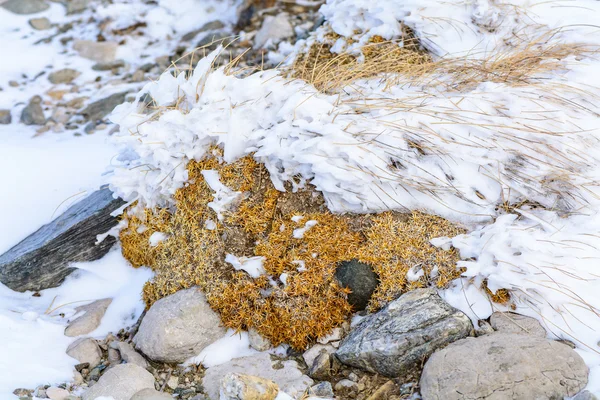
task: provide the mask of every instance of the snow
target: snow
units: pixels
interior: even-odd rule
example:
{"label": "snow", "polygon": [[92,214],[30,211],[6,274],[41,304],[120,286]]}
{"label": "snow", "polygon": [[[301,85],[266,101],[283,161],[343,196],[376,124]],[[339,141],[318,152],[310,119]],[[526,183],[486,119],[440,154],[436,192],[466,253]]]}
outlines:
{"label": "snow", "polygon": [[220,182],[218,171],[214,170],[203,170],[202,174],[206,182],[215,193],[213,195],[214,201],[208,203],[208,207],[212,209],[217,215],[218,220],[221,221],[224,219],[222,212],[227,211],[232,204],[238,199],[241,194],[240,192],[235,192]]}
{"label": "snow", "polygon": [[301,239],[303,238],[305,233],[313,227],[318,224],[318,221],[314,220],[310,220],[308,221],[307,221],[303,228],[300,228],[294,229],[293,233],[293,237],[296,239]]}
{"label": "snow", "polygon": [[247,272],[251,277],[256,278],[266,273],[263,264],[265,257],[260,256],[248,257],[237,257],[231,254],[226,254],[225,261],[233,266],[237,270],[243,270]]}
{"label": "snow", "polygon": [[259,352],[250,347],[250,342],[248,332],[239,332],[237,333],[233,330],[229,329],[223,337],[202,350],[199,355],[191,358],[184,363],[186,365],[196,364],[197,365],[201,364],[207,368],[225,363],[233,359],[253,355]]}
{"label": "snow", "polygon": [[165,234],[161,232],[154,232],[149,238],[149,243],[151,247],[155,247],[159,245],[159,243],[160,243],[168,238],[168,235]]}

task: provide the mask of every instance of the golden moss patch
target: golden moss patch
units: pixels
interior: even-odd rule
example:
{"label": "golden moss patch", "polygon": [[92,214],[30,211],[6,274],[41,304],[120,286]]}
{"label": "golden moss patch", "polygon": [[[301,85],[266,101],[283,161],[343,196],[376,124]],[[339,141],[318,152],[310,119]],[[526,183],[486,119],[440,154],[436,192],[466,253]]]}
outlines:
{"label": "golden moss patch", "polygon": [[[129,227],[121,232],[123,255],[136,266],[147,265],[155,270],[156,276],[145,285],[143,296],[148,306],[163,297],[182,289],[197,285],[205,292],[211,307],[219,313],[225,326],[239,330],[253,327],[276,345],[285,342],[297,348],[304,348],[310,341],[326,334],[342,323],[352,310],[346,299],[348,291],[338,286],[334,278],[336,267],[342,261],[356,258],[373,266],[381,282],[371,301],[370,309],[375,310],[406,291],[434,283],[441,287],[461,274],[456,268],[458,255],[455,250],[445,251],[430,245],[429,239],[441,236],[453,236],[463,231],[441,218],[417,212],[408,215],[389,212],[377,215],[335,215],[328,211],[321,195],[310,188],[296,192],[279,192],[273,187],[266,169],[249,156],[230,164],[221,164],[215,156],[188,165],[189,184],[175,193],[176,210],[171,213],[165,210],[146,210],[143,218],[129,217]],[[204,180],[202,170],[217,170],[223,184],[241,193],[238,204],[220,219],[208,205],[213,199],[213,192]],[[237,271],[224,261],[227,253],[240,257],[262,257],[266,274],[254,279],[244,271]],[[163,232],[168,238],[154,247],[149,246],[149,238],[155,232]],[[410,268],[424,271],[418,279],[409,282],[406,277]],[[305,228],[308,221],[310,226],[302,235],[294,234],[295,230]]]}

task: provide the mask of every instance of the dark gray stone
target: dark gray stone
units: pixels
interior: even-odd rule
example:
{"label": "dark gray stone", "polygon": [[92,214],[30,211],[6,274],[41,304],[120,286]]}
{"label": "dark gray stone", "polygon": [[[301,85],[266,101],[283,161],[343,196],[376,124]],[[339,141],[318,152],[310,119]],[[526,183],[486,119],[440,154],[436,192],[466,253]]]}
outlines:
{"label": "dark gray stone", "polygon": [[549,399],[558,400],[575,395],[586,386],[588,379],[588,369],[581,356],[564,344],[544,338],[526,334],[497,332],[479,337],[460,340],[433,354],[426,363],[420,381],[420,389],[424,400],[453,400],[476,399],[496,400],[509,399]]}
{"label": "dark gray stone", "polygon": [[109,71],[115,69],[121,68],[125,66],[125,64],[124,60],[118,60],[113,61],[109,62],[103,63],[98,63],[93,66],[92,67],[93,70],[98,71]]}
{"label": "dark gray stone", "polygon": [[310,388],[309,393],[310,395],[315,396],[329,398],[333,398],[334,396],[333,388],[330,382],[326,381],[324,381],[315,385]]}
{"label": "dark gray stone", "polygon": [[182,37],[181,41],[190,41],[194,39],[197,35],[203,32],[212,31],[222,29],[226,26],[220,21],[218,20],[214,20],[216,21],[212,21],[205,24],[200,28],[190,32],[186,34]]}
{"label": "dark gray stone", "polygon": [[35,291],[58,286],[74,269],[69,266],[71,262],[92,261],[100,258],[105,255],[115,242],[114,238],[110,236],[96,246],[96,236],[106,232],[118,223],[117,219],[109,214],[125,203],[120,199],[114,199],[111,191],[106,187],[93,193],[86,198],[72,206],[52,222],[42,227],[8,251],[0,256],[0,281],[11,289],[20,292],[31,290]]}
{"label": "dark gray stone", "polygon": [[16,14],[23,15],[38,13],[46,10],[50,7],[45,1],[41,0],[9,0],[1,4],[1,7],[7,10]]}
{"label": "dark gray stone", "polygon": [[353,307],[355,311],[364,310],[367,306],[370,299],[373,293],[376,289],[379,283],[377,274],[373,271],[372,267],[367,264],[362,263],[356,260],[341,262],[336,271],[335,276],[340,285],[345,288],[349,288],[352,292],[348,296],[348,301]]}
{"label": "dark gray stone", "polygon": [[128,92],[127,91],[114,94],[105,98],[94,102],[88,105],[80,114],[84,115],[88,120],[93,121],[97,121],[102,119],[112,112],[115,107],[123,103]]}
{"label": "dark gray stone", "polygon": [[463,313],[447,304],[433,289],[417,289],[405,294],[380,311],[365,318],[342,342],[335,355],[342,363],[391,377],[402,377],[420,367],[421,363],[436,350],[473,333],[473,327],[469,318]]}
{"label": "dark gray stone", "polygon": [[41,125],[45,124],[46,120],[41,104],[42,100],[40,96],[34,96],[30,101],[28,105],[22,110],[21,117],[21,122],[27,125]]}
{"label": "dark gray stone", "polygon": [[598,400],[598,397],[594,395],[594,394],[587,390],[584,390],[576,395],[572,400]]}

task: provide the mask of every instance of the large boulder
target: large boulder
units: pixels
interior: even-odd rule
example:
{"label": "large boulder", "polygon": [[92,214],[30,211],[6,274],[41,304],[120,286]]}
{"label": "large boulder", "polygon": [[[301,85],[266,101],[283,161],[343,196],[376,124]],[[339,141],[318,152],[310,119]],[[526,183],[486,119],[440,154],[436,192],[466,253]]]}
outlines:
{"label": "large boulder", "polygon": [[498,332],[476,338],[467,338],[456,342],[433,354],[427,362],[420,381],[421,391],[424,400],[484,399],[489,400],[516,399],[561,399],[573,396],[587,385],[588,369],[582,358],[568,346],[558,342],[531,335]]}
{"label": "large boulder", "polygon": [[97,236],[108,231],[118,223],[117,219],[110,214],[124,204],[123,200],[113,198],[112,192],[106,187],[93,193],[86,198],[72,206],[52,222],[42,227],[2,255],[0,255],[0,282],[13,290],[21,292],[29,290],[35,291],[58,286],[75,269],[70,267],[70,263],[75,262],[93,261],[104,256],[116,241],[112,236],[107,237],[101,242],[97,244]]}
{"label": "large boulder", "polygon": [[418,289],[405,294],[380,311],[365,318],[342,342],[336,354],[342,363],[376,373],[392,377],[402,377],[420,365],[422,361],[438,349],[473,333],[473,327],[469,318],[463,313],[447,304],[433,289]]}
{"label": "large boulder", "polygon": [[144,369],[134,364],[121,364],[111,368],[104,373],[97,383],[84,393],[82,397],[83,400],[93,400],[99,397],[111,397],[115,400],[130,400],[135,394],[144,389],[154,389],[154,379],[153,375]]}
{"label": "large boulder", "polygon": [[226,363],[211,367],[206,370],[202,383],[206,393],[211,400],[215,399],[219,399],[220,388],[220,384],[229,374],[239,374],[250,375],[274,382],[278,386],[280,390],[296,398],[301,397],[306,390],[314,383],[312,379],[302,373],[297,363],[291,360],[285,361],[272,360],[270,355],[266,353],[259,353],[255,355],[234,359]]}
{"label": "large boulder", "polygon": [[152,360],[164,362],[182,362],[191,357],[197,355],[207,346],[224,336],[226,329],[220,325],[220,318],[209,306],[203,293],[195,287],[177,292],[154,303],[143,319],[138,332],[133,341],[138,349]]}

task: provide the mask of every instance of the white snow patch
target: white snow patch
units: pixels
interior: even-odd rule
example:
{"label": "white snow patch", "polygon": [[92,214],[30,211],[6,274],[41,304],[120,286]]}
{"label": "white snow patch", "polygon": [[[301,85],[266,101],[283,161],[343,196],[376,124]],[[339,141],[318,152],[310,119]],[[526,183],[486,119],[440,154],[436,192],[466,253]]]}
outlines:
{"label": "white snow patch", "polygon": [[247,272],[252,278],[257,278],[262,275],[266,273],[263,264],[265,257],[260,256],[250,257],[237,257],[231,254],[226,254],[225,261],[233,266],[237,270],[243,270]]}
{"label": "white snow patch", "polygon": [[229,329],[224,337],[211,344],[201,351],[199,355],[186,360],[185,365],[195,364],[197,365],[201,364],[206,368],[222,364],[227,362],[233,359],[247,356],[259,353],[250,346],[250,341],[247,331],[237,333],[233,330]]}
{"label": "white snow patch", "polygon": [[296,239],[301,239],[303,238],[305,233],[313,227],[318,224],[318,221],[314,220],[311,220],[307,221],[303,228],[298,228],[293,231],[293,237]]}
{"label": "white snow patch", "polygon": [[168,235],[164,233],[160,232],[154,232],[149,238],[149,243],[151,247],[155,247],[159,245],[160,243],[168,238]]}

